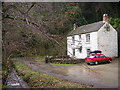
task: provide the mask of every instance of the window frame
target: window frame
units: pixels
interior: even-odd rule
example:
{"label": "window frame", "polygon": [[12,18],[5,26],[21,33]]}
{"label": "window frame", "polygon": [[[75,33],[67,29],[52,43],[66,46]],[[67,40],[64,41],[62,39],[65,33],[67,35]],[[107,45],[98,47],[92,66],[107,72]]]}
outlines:
{"label": "window frame", "polygon": [[87,48],[89,49],[86,49],[87,55],[87,57],[91,55],[90,54],[91,49]]}
{"label": "window frame", "polygon": [[75,49],[73,49],[73,56],[75,56]]}
{"label": "window frame", "polygon": [[76,37],[72,36],[72,44],[75,44],[75,38]]}
{"label": "window frame", "polygon": [[81,43],[81,34],[79,34],[79,43]]}
{"label": "window frame", "polygon": [[86,43],[90,43],[90,34],[86,34]]}

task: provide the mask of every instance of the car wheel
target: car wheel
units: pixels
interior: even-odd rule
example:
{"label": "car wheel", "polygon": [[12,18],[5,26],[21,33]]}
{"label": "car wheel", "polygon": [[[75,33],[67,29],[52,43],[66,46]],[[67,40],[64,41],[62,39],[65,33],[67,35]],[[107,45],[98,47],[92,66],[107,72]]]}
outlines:
{"label": "car wheel", "polygon": [[86,63],[89,65],[90,65],[90,63]]}
{"label": "car wheel", "polygon": [[109,63],[113,62],[111,61],[113,60],[109,59]]}
{"label": "car wheel", "polygon": [[98,60],[97,62],[96,60],[94,64],[97,65],[98,64]]}

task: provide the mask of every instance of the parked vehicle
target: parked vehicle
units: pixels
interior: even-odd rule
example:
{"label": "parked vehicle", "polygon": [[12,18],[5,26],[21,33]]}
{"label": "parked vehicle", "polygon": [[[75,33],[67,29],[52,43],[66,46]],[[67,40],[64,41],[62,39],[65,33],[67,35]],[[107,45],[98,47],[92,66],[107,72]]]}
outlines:
{"label": "parked vehicle", "polygon": [[96,64],[96,65],[100,63],[107,62],[111,63],[112,62],[112,58],[111,57],[107,57],[103,54],[92,54],[92,55],[86,58],[85,59],[85,60],[88,65],[92,64]]}

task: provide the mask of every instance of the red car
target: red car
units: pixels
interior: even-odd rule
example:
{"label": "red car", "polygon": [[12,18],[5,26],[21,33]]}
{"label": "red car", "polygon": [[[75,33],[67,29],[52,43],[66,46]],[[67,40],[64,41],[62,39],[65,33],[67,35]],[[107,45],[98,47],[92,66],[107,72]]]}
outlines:
{"label": "red car", "polygon": [[90,56],[86,58],[85,59],[85,60],[88,65],[92,64],[96,64],[96,65],[100,63],[106,62],[110,62],[109,63],[113,60],[112,59],[111,57],[106,57],[105,55],[101,54],[95,54]]}

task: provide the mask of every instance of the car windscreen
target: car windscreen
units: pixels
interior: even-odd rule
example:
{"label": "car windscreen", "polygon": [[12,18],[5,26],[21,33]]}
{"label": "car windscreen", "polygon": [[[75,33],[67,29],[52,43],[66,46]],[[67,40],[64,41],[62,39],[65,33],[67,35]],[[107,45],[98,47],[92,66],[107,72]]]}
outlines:
{"label": "car windscreen", "polygon": [[89,56],[89,58],[94,58],[94,56]]}
{"label": "car windscreen", "polygon": [[105,55],[100,55],[101,58],[106,57]]}

